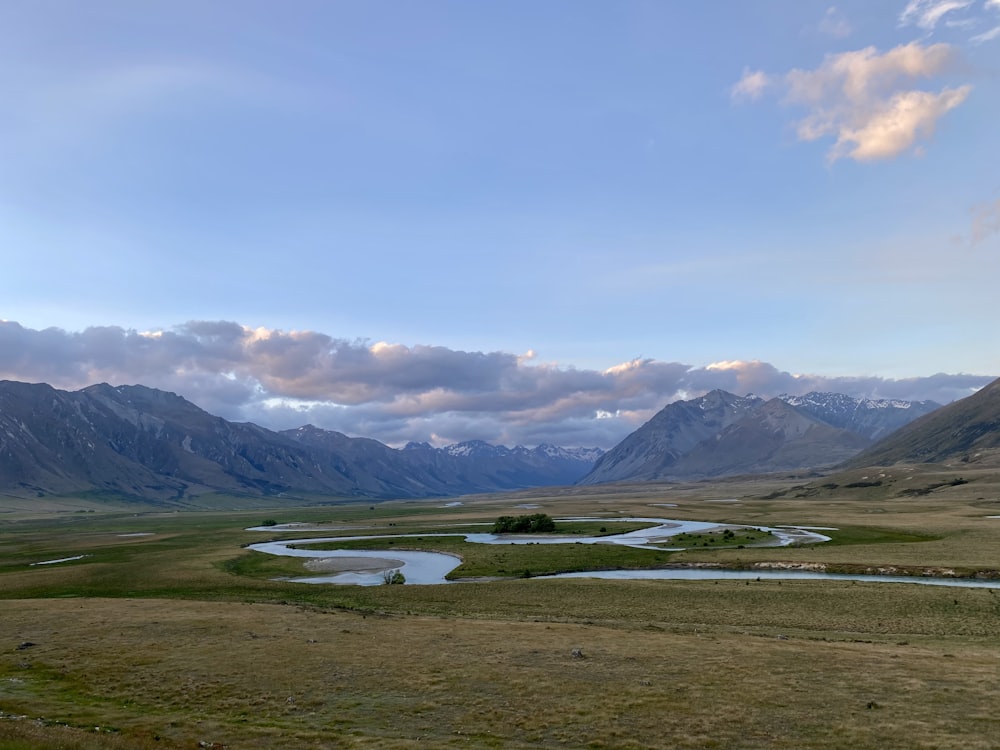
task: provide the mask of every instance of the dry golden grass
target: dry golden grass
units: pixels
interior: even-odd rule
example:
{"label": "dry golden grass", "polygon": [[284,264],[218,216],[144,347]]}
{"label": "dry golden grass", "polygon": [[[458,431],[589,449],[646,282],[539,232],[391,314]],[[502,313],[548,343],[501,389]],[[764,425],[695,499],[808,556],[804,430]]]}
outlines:
{"label": "dry golden grass", "polygon": [[909,644],[877,639],[824,640],[705,626],[699,634],[658,628],[401,616],[366,616],[277,605],[173,601],[96,599],[4,602],[0,637],[5,643],[31,639],[37,646],[3,654],[0,699],[6,713],[22,712],[83,727],[114,727],[108,741],[131,739],[138,746],[192,746],[200,740],[235,747],[743,747],[747,748],[924,747],[994,747],[1000,654],[993,644],[962,638],[920,639]]}

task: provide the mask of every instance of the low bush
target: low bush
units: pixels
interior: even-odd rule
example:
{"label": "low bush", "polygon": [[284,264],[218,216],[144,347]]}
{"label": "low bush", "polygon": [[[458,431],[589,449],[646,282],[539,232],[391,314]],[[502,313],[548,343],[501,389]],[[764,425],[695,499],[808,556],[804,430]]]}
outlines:
{"label": "low bush", "polygon": [[383,583],[386,585],[401,585],[405,583],[405,577],[398,568],[383,571]]}
{"label": "low bush", "polygon": [[546,514],[540,513],[539,514],[523,515],[515,517],[511,516],[502,516],[498,518],[493,527],[493,533],[497,534],[506,533],[550,533],[556,530],[554,519]]}

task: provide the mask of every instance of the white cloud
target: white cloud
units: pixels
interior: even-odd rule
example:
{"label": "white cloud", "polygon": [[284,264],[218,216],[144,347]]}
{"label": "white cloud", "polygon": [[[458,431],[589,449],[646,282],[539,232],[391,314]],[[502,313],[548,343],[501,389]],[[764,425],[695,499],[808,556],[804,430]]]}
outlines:
{"label": "white cloud", "polygon": [[919,137],[928,137],[933,133],[937,120],[945,113],[962,103],[972,87],[964,86],[958,89],[945,89],[939,95],[915,90],[894,95],[881,110],[870,112],[855,128],[845,124],[839,127],[837,141],[830,153],[831,160],[847,156],[857,161],[870,161],[895,157],[911,147]]}
{"label": "white cloud", "polygon": [[900,15],[899,22],[901,26],[914,25],[920,28],[930,31],[934,29],[939,21],[948,13],[964,10],[973,4],[973,0],[911,0]]}
{"label": "white cloud", "polygon": [[952,66],[956,59],[956,51],[950,46],[942,43],[926,46],[914,41],[880,54],[874,47],[826,56],[822,65],[814,70],[793,69],[786,77],[791,101],[820,104],[830,102],[860,107],[892,90],[901,80],[928,77],[944,72]]}
{"label": "white cloud", "polygon": [[762,95],[764,91],[771,83],[770,79],[763,71],[752,71],[745,67],[742,78],[731,88],[731,97],[735,100],[756,100]]}
{"label": "white cloud", "polygon": [[972,87],[946,88],[937,93],[907,88],[914,79],[928,78],[945,72],[954,66],[957,56],[954,48],[945,44],[923,45],[915,41],[880,54],[874,47],[827,56],[819,67],[811,70],[794,69],[784,77],[788,103],[803,105],[810,111],[797,125],[797,135],[801,140],[810,141],[833,135],[836,142],[827,154],[831,161],[846,157],[861,161],[893,158],[908,150],[920,139],[931,136],[937,122],[945,113],[961,104],[970,93]]}

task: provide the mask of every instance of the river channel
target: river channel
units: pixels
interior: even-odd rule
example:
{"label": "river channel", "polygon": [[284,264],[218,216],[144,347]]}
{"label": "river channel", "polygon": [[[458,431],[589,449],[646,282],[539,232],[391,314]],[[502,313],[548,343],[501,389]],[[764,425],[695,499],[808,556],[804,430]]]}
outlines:
{"label": "river channel", "polygon": [[[829,541],[829,537],[817,532],[828,529],[813,527],[783,527],[748,526],[655,518],[569,518],[564,521],[647,522],[654,526],[621,534],[594,537],[518,535],[482,533],[381,534],[360,536],[332,536],[269,541],[248,545],[248,549],[274,555],[309,558],[318,569],[327,563],[337,572],[288,579],[294,582],[319,584],[378,585],[384,583],[384,571],[399,569],[405,577],[406,584],[429,585],[460,583],[445,577],[462,562],[457,556],[443,553],[407,550],[334,550],[302,549],[300,545],[311,545],[383,539],[401,540],[432,537],[464,537],[466,542],[486,544],[610,544],[664,551],[681,551],[685,547],[663,546],[672,537],[685,533],[696,533],[725,528],[755,528],[771,532],[772,538],[767,543],[754,546],[783,546]],[[1000,589],[1000,580],[914,576],[858,575],[796,570],[730,570],[718,568],[667,568],[576,572],[534,577],[540,579],[565,578],[598,578],[614,580],[768,580],[850,580],[864,582],[884,582]],[[251,531],[307,531],[320,529],[300,523],[274,526],[252,527]]]}

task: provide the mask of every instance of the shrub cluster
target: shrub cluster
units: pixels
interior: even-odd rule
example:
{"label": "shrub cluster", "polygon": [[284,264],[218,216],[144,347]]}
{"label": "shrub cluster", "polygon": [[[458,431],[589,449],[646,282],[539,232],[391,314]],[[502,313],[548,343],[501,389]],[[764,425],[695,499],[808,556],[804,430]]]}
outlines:
{"label": "shrub cluster", "polygon": [[493,533],[497,534],[504,533],[549,533],[555,531],[555,521],[546,514],[538,514],[524,515],[515,517],[511,516],[503,516],[498,518],[493,527]]}

